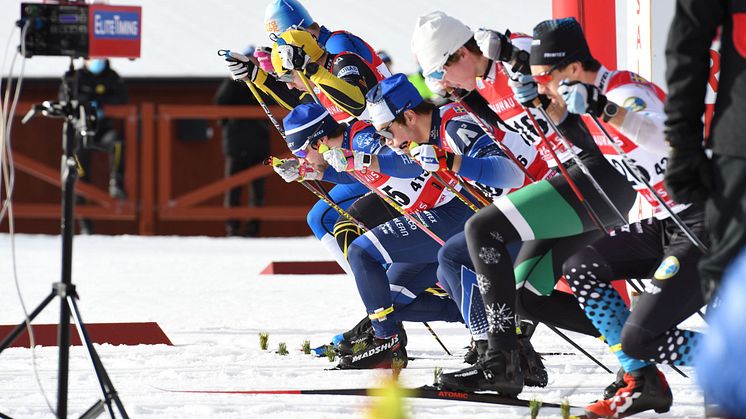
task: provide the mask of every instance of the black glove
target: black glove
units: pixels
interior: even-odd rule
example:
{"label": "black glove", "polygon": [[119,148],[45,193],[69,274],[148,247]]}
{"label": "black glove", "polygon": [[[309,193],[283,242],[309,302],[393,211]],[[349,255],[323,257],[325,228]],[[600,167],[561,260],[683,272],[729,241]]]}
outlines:
{"label": "black glove", "polygon": [[682,203],[700,203],[706,201],[712,188],[712,173],[709,159],[706,155],[702,146],[698,144],[672,144],[664,180],[666,189],[675,202]]}

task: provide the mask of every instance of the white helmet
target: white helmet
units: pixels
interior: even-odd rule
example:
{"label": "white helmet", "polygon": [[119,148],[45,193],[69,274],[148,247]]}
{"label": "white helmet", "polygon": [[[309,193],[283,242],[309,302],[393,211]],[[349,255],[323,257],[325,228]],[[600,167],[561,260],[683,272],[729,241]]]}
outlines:
{"label": "white helmet", "polygon": [[411,46],[412,51],[416,56],[425,76],[442,67],[450,56],[468,41],[473,35],[471,29],[460,21],[439,11],[419,17],[412,37]]}

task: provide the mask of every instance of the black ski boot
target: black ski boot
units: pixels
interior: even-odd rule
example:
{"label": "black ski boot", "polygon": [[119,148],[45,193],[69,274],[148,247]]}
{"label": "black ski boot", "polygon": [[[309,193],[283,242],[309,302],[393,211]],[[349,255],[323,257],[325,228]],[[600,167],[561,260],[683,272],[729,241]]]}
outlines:
{"label": "black ski boot", "polygon": [[521,370],[518,349],[507,351],[500,350],[497,354],[490,354],[483,360],[478,361],[474,366],[452,373],[445,373],[440,376],[439,387],[445,390],[462,391],[472,392],[490,390],[506,396],[513,397],[518,395],[522,391],[524,383],[524,378]]}
{"label": "black ski boot", "polygon": [[619,389],[625,386],[626,384],[624,380],[625,370],[621,367],[616,374],[616,380],[612,383],[607,386],[604,390],[604,400],[609,399],[613,397]]}
{"label": "black ski boot", "polygon": [[545,387],[548,382],[548,374],[540,356],[534,349],[530,341],[530,338],[525,336],[519,335],[518,340],[518,347],[520,358],[521,368],[524,375],[524,385],[532,387]]}
{"label": "black ski boot", "polygon": [[366,341],[365,347],[349,355],[343,357],[335,369],[364,369],[391,368],[393,361],[398,360],[401,364],[402,368],[406,367],[408,360],[406,349],[398,334],[391,337],[382,339],[374,337],[372,340]]}
{"label": "black ski boot", "polygon": [[333,341],[335,347],[338,353],[343,356],[352,354],[354,345],[362,341],[372,339],[373,335],[373,331],[371,321],[367,315],[363,319],[358,322],[353,328],[346,332],[342,333],[342,339],[338,341]]}
{"label": "black ski boot", "polygon": [[487,340],[478,340],[476,341],[472,340],[469,348],[464,356],[464,362],[470,365],[473,365],[485,356],[488,346]]}
{"label": "black ski boot", "polygon": [[[366,342],[372,340],[374,337],[374,332],[372,327],[368,321],[367,325],[370,327],[367,329],[358,328],[358,326],[343,334],[344,339],[336,344],[337,351],[341,356],[348,355],[352,355],[354,347],[362,342]],[[398,321],[399,333],[399,337],[403,345],[406,346],[407,342],[407,336],[402,323]],[[352,332],[359,331],[361,332],[355,336]],[[362,320],[358,325],[363,324]]]}
{"label": "black ski boot", "polygon": [[672,404],[672,394],[665,377],[654,365],[649,365],[643,368],[624,374],[625,385],[617,391],[612,398],[598,401],[586,407],[586,415],[591,419],[610,417],[621,418],[652,409],[658,413],[668,412]]}

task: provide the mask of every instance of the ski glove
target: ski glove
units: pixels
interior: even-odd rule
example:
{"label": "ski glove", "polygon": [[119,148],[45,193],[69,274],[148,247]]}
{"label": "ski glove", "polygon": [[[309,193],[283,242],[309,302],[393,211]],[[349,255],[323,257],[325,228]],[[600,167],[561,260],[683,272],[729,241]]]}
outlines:
{"label": "ski glove", "polygon": [[226,65],[231,73],[232,80],[241,81],[255,81],[258,72],[258,68],[249,58],[242,54],[235,52],[231,52],[225,56]]}
{"label": "ski glove", "polygon": [[567,105],[568,112],[575,114],[583,114],[587,113],[597,117],[603,116],[603,111],[608,101],[607,99],[596,86],[576,81],[563,80],[560,84],[558,91]]}
{"label": "ski glove", "polygon": [[322,177],[321,173],[305,162],[302,162],[297,159],[292,159],[282,160],[274,158],[272,160],[272,166],[275,172],[279,174],[288,183],[295,181],[312,180],[317,180]]}
{"label": "ski glove", "polygon": [[303,51],[303,48],[292,45],[281,45],[277,47],[278,49],[278,53],[282,62],[282,68],[285,70],[294,70],[303,71],[310,62],[312,62],[310,57]]}
{"label": "ski glove", "polygon": [[515,74],[508,83],[512,90],[516,99],[520,103],[525,107],[534,107],[533,101],[538,97],[538,88],[536,83],[531,75],[519,74]]}
{"label": "ski glove", "polygon": [[371,155],[366,153],[340,148],[333,148],[323,152],[323,159],[338,172],[351,171],[365,171],[368,166],[369,168],[371,161]]}
{"label": "ski glove", "polygon": [[257,60],[261,69],[268,73],[274,73],[274,68],[271,61],[271,54],[272,50],[270,47],[260,46],[255,49],[254,56]]}
{"label": "ski glove", "polygon": [[666,189],[675,201],[681,203],[700,203],[706,201],[712,188],[712,173],[711,164],[701,144],[672,144],[664,180]]}
{"label": "ski glove", "polygon": [[411,143],[415,146],[410,149],[411,155],[416,162],[421,165],[424,170],[430,172],[444,171],[451,170],[453,163],[453,154],[446,151],[434,145],[429,144],[417,145],[415,143]]}
{"label": "ski glove", "polygon": [[512,59],[513,47],[508,37],[498,32],[486,29],[479,29],[474,34],[474,38],[479,48],[484,56],[492,60],[497,61],[509,62]]}

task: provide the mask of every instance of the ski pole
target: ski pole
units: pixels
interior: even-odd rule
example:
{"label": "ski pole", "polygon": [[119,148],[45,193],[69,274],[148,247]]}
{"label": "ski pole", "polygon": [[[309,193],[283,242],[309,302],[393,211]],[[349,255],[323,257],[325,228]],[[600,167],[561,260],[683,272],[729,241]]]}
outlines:
{"label": "ski pole", "polygon": [[579,351],[596,364],[606,371],[613,374],[613,372],[607,367],[585,350],[579,345],[562,332],[557,328],[551,325],[544,323],[547,327]]}
{"label": "ski pole", "polygon": [[296,71],[305,87],[310,95],[312,96],[314,100],[317,104],[321,104],[321,103],[318,97],[314,91],[308,79],[305,74],[301,71],[296,70]]}
{"label": "ski pole", "polygon": [[[251,80],[247,79],[245,83],[249,88],[255,98],[264,111],[267,116],[283,138],[284,138],[284,131],[282,127],[269,109],[265,102],[256,88],[254,84]],[[219,56],[224,56],[231,59],[231,50],[221,49],[217,51]]]}
{"label": "ski pole", "polygon": [[427,329],[430,333],[440,345],[449,356],[452,356],[452,354],[443,343],[436,333],[435,332],[427,322],[422,322],[423,324]]}
{"label": "ski pole", "polygon": [[614,140],[605,128],[595,116],[589,115],[595,124],[602,132],[614,149],[622,158],[625,165],[635,178],[643,184],[647,190],[651,192],[656,201],[660,204],[669,215],[674,222],[694,245],[703,253],[707,253],[708,247],[685,225],[681,219],[662,198],[658,192],[652,186],[649,182],[640,172],[637,166],[631,160],[629,156]]}
{"label": "ski pole", "polygon": [[423,223],[416,214],[410,214],[403,208],[384,193],[377,188],[373,186],[360,175],[353,172],[348,172],[353,177],[377,195],[398,212],[414,224],[431,238],[442,246],[446,243]]}
{"label": "ski pole", "polygon": [[[298,182],[334,210],[340,215],[360,228],[367,231],[367,228],[359,221],[346,211],[340,207],[326,194],[325,194],[308,184],[303,180],[299,180]],[[276,157],[271,157],[265,161],[265,164],[276,166],[282,164],[283,160]]]}
{"label": "ski pole", "polygon": [[[526,106],[521,105],[542,141],[556,163],[558,168],[567,181],[574,193],[583,205],[597,227],[606,234],[608,233],[600,218],[584,197],[575,183],[571,178],[554,151],[532,113]],[[563,145],[570,152],[574,162],[588,179],[598,193],[621,220],[624,225],[628,224],[627,217],[623,216],[600,186],[564,136],[563,136],[554,122],[541,105],[537,109],[553,130]],[[506,77],[510,77],[504,63],[500,62],[501,68]]]}
{"label": "ski pole", "polygon": [[501,150],[513,163],[517,165],[524,174],[531,182],[535,182],[536,180],[528,171],[523,163],[519,161],[507,146],[498,140],[496,138],[492,132],[493,131],[481,118],[476,115],[469,105],[457,94],[453,93],[451,96],[461,107],[463,107],[470,116],[485,133]]}
{"label": "ski pole", "polygon": [[[474,211],[475,213],[478,212],[479,208],[467,198],[464,194],[459,191],[448,182],[446,182],[440,174],[436,172],[429,172],[437,181],[441,183],[452,193],[468,207]],[[455,172],[452,172],[455,177],[455,179],[462,187],[466,189],[465,184],[467,182],[462,182],[461,180]],[[476,195],[475,192],[470,189],[467,189],[475,198],[479,200],[481,204],[486,205],[482,200],[480,196]],[[410,145],[410,150],[420,145],[412,141]]]}
{"label": "ski pole", "polygon": [[[568,149],[575,163],[593,186],[596,191],[602,198],[624,225],[629,223],[628,218],[623,215],[616,206],[607,194],[606,194],[572,147],[568,140],[563,136],[554,122],[551,118],[541,106],[539,106],[538,110],[547,121],[552,129],[556,132],[558,138],[562,143],[564,147]],[[528,115],[536,127],[537,124],[531,113]]]}
{"label": "ski pole", "polygon": [[[437,172],[431,172],[431,174],[437,181],[441,183],[452,193],[461,201],[474,212],[478,212],[480,208],[479,208],[464,195],[448,182],[443,179]],[[461,181],[456,180],[461,184]]]}

